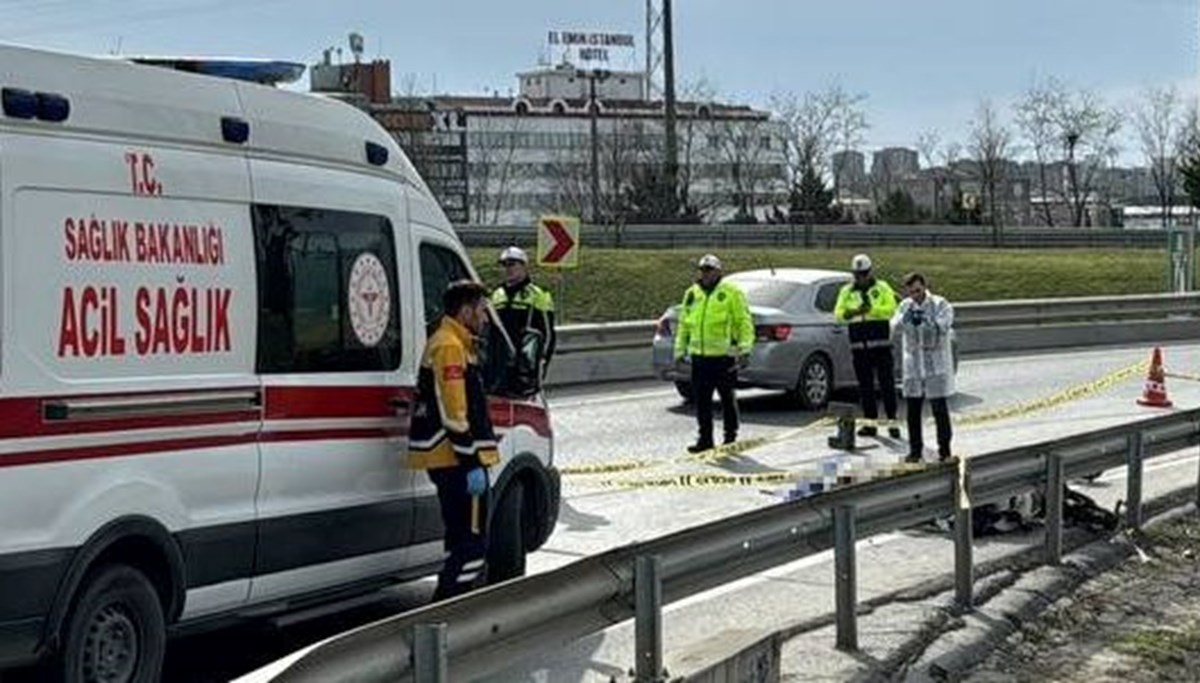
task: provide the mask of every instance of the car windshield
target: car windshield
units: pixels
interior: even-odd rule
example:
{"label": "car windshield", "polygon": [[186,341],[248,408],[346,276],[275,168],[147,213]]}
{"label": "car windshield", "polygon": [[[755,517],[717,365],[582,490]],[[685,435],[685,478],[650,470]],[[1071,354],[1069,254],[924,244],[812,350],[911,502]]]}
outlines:
{"label": "car windshield", "polygon": [[731,278],[731,281],[740,287],[746,295],[749,305],[780,309],[784,308],[797,292],[799,287],[796,283],[769,279],[744,279]]}

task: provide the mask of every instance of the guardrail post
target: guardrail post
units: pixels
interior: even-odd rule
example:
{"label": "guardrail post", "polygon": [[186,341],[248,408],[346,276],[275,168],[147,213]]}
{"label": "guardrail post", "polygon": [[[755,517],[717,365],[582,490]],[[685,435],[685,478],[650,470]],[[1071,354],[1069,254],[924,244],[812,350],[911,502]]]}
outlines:
{"label": "guardrail post", "polygon": [[662,561],[656,556],[637,556],[635,563],[635,625],[636,659],[635,674],[637,683],[657,683],[662,680],[663,664],[662,630],[661,615],[662,603],[660,570]]}
{"label": "guardrail post", "polygon": [[970,468],[968,459],[960,456],[955,488],[955,513],[954,526],[955,548],[955,571],[956,601],[961,610],[968,611],[973,608],[973,518],[970,497]]}
{"label": "guardrail post", "polygon": [[834,525],[835,555],[836,631],[836,648],[845,651],[854,651],[858,650],[856,608],[855,508],[851,505],[839,505],[835,511]]}
{"label": "guardrail post", "polygon": [[1047,454],[1046,491],[1045,499],[1046,511],[1045,547],[1048,564],[1057,565],[1061,563],[1063,546],[1063,509],[1064,487],[1064,471],[1061,455],[1057,453]]}
{"label": "guardrail post", "polygon": [[446,632],[446,623],[419,624],[414,627],[413,650],[413,670],[415,683],[447,683],[449,679],[448,674]]}
{"label": "guardrail post", "polygon": [[[1197,476],[1197,480],[1196,503],[1197,511],[1200,512],[1200,467],[1198,467]],[[1200,432],[1200,422],[1196,426],[1197,431]]]}
{"label": "guardrail post", "polygon": [[1130,435],[1127,454],[1127,485],[1126,508],[1126,524],[1133,529],[1140,529],[1142,524],[1142,488],[1143,472],[1144,438],[1142,432],[1136,432]]}

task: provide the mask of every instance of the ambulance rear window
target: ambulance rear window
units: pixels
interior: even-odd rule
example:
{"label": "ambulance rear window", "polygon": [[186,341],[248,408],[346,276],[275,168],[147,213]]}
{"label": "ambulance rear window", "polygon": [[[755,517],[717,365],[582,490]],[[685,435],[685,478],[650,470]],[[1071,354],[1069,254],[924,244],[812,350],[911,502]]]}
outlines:
{"label": "ambulance rear window", "polygon": [[399,365],[401,357],[400,317],[392,223],[384,216],[324,209],[258,205],[253,212],[258,276],[259,308],[257,368],[260,373],[310,373],[395,370]]}

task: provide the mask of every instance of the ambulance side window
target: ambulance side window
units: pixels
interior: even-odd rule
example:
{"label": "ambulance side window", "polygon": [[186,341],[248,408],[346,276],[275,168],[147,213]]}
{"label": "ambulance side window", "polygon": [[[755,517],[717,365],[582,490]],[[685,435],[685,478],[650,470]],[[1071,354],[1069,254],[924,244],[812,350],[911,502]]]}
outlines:
{"label": "ambulance side window", "polygon": [[400,314],[392,223],[384,216],[325,209],[258,205],[253,210],[259,298],[257,366],[259,373],[309,373],[395,370],[399,365],[401,357]]}
{"label": "ambulance side window", "polygon": [[456,253],[449,249],[423,242],[419,249],[425,320],[426,326],[430,327],[437,323],[442,314],[442,297],[449,283],[458,280],[471,278],[467,269]]}

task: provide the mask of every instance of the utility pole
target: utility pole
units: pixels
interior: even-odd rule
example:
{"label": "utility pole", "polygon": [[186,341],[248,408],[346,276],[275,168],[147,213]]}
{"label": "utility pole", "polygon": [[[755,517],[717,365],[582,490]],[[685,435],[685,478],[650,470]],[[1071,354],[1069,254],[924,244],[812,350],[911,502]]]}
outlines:
{"label": "utility pole", "polygon": [[645,33],[645,82],[644,95],[646,101],[652,101],[656,95],[662,93],[661,80],[658,75],[663,66],[662,41],[660,37],[660,33],[663,17],[661,9],[661,0],[646,0]]}
{"label": "utility pole", "polygon": [[599,107],[596,90],[597,81],[606,80],[610,74],[607,70],[594,69],[589,71],[585,70],[577,70],[576,77],[583,79],[587,79],[589,84],[589,101],[591,165],[591,224],[599,224],[601,220],[600,199],[598,130]]}
{"label": "utility pole", "polygon": [[673,31],[672,0],[663,0],[662,13],[664,60],[665,149],[665,184],[664,193],[670,193],[665,197],[666,205],[674,212],[678,210],[678,174],[679,170],[678,145],[676,126],[676,102]]}

